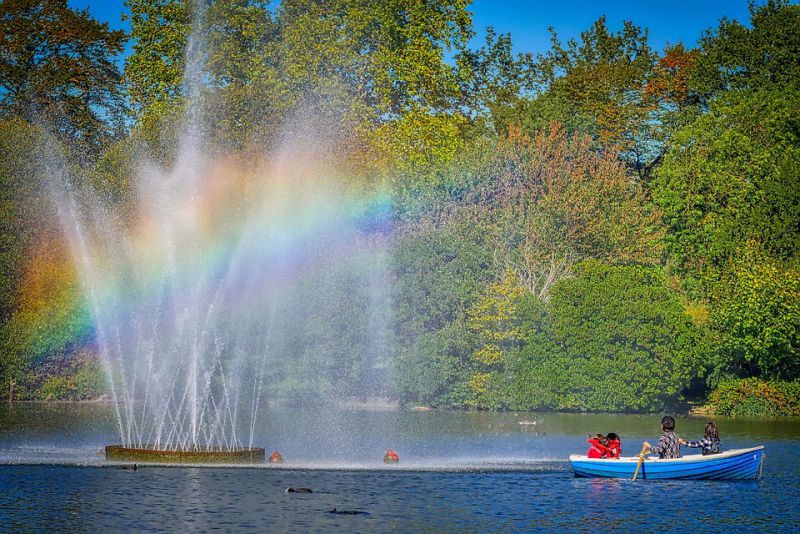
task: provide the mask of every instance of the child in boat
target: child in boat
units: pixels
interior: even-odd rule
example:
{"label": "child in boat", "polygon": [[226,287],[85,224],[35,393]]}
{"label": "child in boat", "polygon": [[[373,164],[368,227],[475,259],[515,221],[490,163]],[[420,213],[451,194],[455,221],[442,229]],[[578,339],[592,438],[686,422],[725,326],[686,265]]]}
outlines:
{"label": "child in boat", "polygon": [[588,442],[591,445],[587,453],[587,458],[606,458],[611,457],[612,451],[609,447],[609,441],[607,437],[597,433],[595,437],[589,438]]}
{"label": "child in boat", "polygon": [[702,455],[716,454],[721,452],[721,442],[719,438],[718,430],[714,422],[709,421],[706,425],[704,431],[704,436],[701,440],[695,441],[688,441],[681,439],[679,440],[681,445],[683,445],[694,448],[702,448]]}
{"label": "child in boat", "polygon": [[607,438],[609,442],[608,446],[611,450],[609,457],[612,458],[619,458],[621,453],[621,441],[618,435],[612,432],[607,434]]}
{"label": "child in boat", "polygon": [[681,458],[680,445],[680,441],[678,437],[674,432],[675,426],[675,419],[668,415],[663,417],[661,421],[662,433],[658,443],[653,447],[646,440],[644,443],[651,453],[658,454],[660,459]]}

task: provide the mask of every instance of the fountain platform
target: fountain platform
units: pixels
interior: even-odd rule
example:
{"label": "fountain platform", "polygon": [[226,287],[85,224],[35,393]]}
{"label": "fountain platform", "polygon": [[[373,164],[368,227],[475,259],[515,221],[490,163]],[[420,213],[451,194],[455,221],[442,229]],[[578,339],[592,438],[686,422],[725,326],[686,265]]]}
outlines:
{"label": "fountain platform", "polygon": [[158,449],[153,446],[144,446],[140,448],[133,448],[120,445],[107,445],[105,449],[106,460],[117,462],[163,463],[208,464],[257,464],[264,463],[266,451],[262,448],[239,448],[229,449],[221,448],[180,450],[168,450]]}

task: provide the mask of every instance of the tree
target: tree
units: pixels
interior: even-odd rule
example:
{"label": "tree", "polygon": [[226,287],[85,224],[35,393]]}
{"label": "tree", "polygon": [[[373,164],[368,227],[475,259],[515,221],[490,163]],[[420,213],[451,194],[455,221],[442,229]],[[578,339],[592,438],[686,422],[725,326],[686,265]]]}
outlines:
{"label": "tree", "polygon": [[114,62],[115,56],[122,52],[125,41],[124,31],[110,31],[107,23],[101,23],[91,17],[88,10],[75,10],[68,7],[66,0],[8,0],[0,3],[0,46],[4,52],[0,56],[0,115],[7,118],[14,116],[33,121],[41,121],[86,159],[107,140],[118,134],[122,126],[123,98],[120,73]]}
{"label": "tree", "polygon": [[679,297],[666,287],[666,281],[658,268],[638,266],[609,266],[593,260],[582,263],[576,277],[561,282],[555,287],[547,308],[550,316],[545,320],[532,307],[533,318],[522,322],[531,329],[528,340],[513,366],[520,374],[514,377],[517,398],[530,408],[549,408],[588,411],[658,410],[675,401],[692,379],[703,372],[705,351],[701,335],[684,312]]}
{"label": "tree", "polygon": [[498,407],[492,397],[502,397],[502,393],[490,391],[490,387],[505,371],[503,367],[504,352],[519,347],[523,341],[523,334],[516,321],[519,302],[525,294],[524,288],[520,285],[518,277],[511,269],[506,269],[501,279],[488,285],[483,294],[467,311],[467,327],[474,332],[479,340],[479,348],[473,353],[472,362],[473,371],[469,383],[473,393],[473,398],[469,400],[472,405],[480,407]]}
{"label": "tree", "polygon": [[513,55],[511,34],[499,34],[490,26],[486,31],[485,44],[478,50],[463,50],[457,59],[458,65],[464,72],[460,79],[464,85],[463,94],[470,111],[479,113],[478,117],[485,119],[495,135],[502,136],[507,134],[509,127],[520,122],[521,105],[525,95],[534,89],[533,74],[533,57],[531,53]]}
{"label": "tree", "polygon": [[422,230],[417,227],[402,230],[393,254],[393,275],[396,280],[393,291],[393,308],[394,330],[397,343],[394,373],[401,399],[404,403],[417,402],[439,405],[462,406],[474,395],[468,385],[471,374],[471,358],[477,346],[476,335],[468,328],[465,311],[479,296],[482,288],[491,274],[488,270],[492,260],[487,249],[478,245],[479,238],[474,230],[451,221],[443,227]]}
{"label": "tree", "polygon": [[717,28],[706,32],[700,41],[699,48],[700,52],[695,72],[691,81],[692,88],[700,94],[706,104],[728,91],[749,90],[771,90],[775,87],[795,86],[800,76],[800,7],[785,0],[768,0],[763,4],[750,3],[751,24],[750,28],[734,20],[723,19]]}
{"label": "tree", "polygon": [[660,251],[660,215],[648,201],[641,188],[634,183],[626,168],[615,156],[594,151],[590,138],[584,135],[569,135],[561,125],[556,124],[531,136],[513,128],[509,135],[497,143],[494,150],[486,154],[479,170],[467,169],[465,174],[472,179],[481,177],[466,193],[461,192],[452,213],[468,220],[474,227],[487,227],[488,243],[501,269],[510,268],[516,273],[526,290],[545,300],[555,282],[571,275],[573,265],[590,258],[618,261],[657,262]]}
{"label": "tree", "polygon": [[14,296],[14,310],[12,315],[2,327],[2,359],[0,369],[0,377],[15,381],[20,394],[29,398],[34,395],[44,374],[34,370],[44,370],[50,361],[64,358],[77,352],[76,348],[86,342],[91,332],[91,317],[81,295],[78,279],[66,246],[58,232],[46,229],[35,236],[34,243],[27,255],[27,261],[22,267],[21,279]]}
{"label": "tree", "polygon": [[368,158],[402,164],[409,159],[419,164],[434,153],[433,162],[452,157],[459,121],[455,111],[461,99],[457,68],[446,61],[446,53],[462,50],[471,36],[470,19],[465,0],[443,3],[418,0],[411,2],[396,0],[385,2],[330,0],[323,2],[304,0],[289,0],[281,3],[278,13],[280,32],[278,52],[280,82],[291,100],[290,107],[311,108],[315,122],[334,125],[333,130],[354,153],[367,152]]}
{"label": "tree", "polygon": [[620,153],[641,175],[645,174],[656,155],[648,148],[649,108],[643,97],[643,92],[648,75],[656,60],[656,55],[648,45],[647,32],[628,21],[624,22],[622,30],[618,32],[609,31],[605,17],[600,17],[588,31],[581,33],[580,41],[570,40],[563,46],[552,28],[551,51],[538,56],[534,65],[535,79],[544,92],[526,107],[529,112],[523,123],[531,129],[539,129],[554,121],[581,128],[582,132],[591,134],[604,149]]}
{"label": "tree", "polygon": [[48,214],[45,181],[45,167],[39,159],[30,157],[42,149],[41,141],[42,131],[18,118],[0,121],[0,324],[6,323],[12,315],[25,259],[36,235],[41,229],[42,215]]}
{"label": "tree", "polygon": [[759,375],[767,379],[792,380],[800,377],[800,270],[795,259],[791,261],[781,261],[769,256],[756,241],[751,239],[739,248],[724,269],[719,283],[715,287],[713,322],[722,339],[722,358],[720,374],[731,373],[741,376]]}
{"label": "tree", "polygon": [[665,238],[668,266],[684,278],[685,285],[693,298],[705,297],[722,267],[741,244],[752,238],[760,242],[767,253],[785,259],[794,255],[800,246],[800,139],[798,135],[800,92],[777,90],[741,91],[728,94],[711,103],[710,111],[674,134],[675,146],[668,152],[653,184],[653,198],[662,209],[669,230]]}
{"label": "tree", "polygon": [[142,122],[172,112],[181,99],[187,44],[191,24],[188,0],[125,0],[129,11],[133,49],[125,64],[125,76],[128,96],[134,116]]}
{"label": "tree", "polygon": [[215,144],[227,149],[244,149],[253,144],[266,144],[274,138],[287,114],[288,104],[278,73],[278,24],[268,6],[269,2],[262,0],[235,0],[210,4],[206,16],[206,27],[208,51],[207,66],[209,86],[205,95],[204,110],[209,124],[214,124],[209,133]]}

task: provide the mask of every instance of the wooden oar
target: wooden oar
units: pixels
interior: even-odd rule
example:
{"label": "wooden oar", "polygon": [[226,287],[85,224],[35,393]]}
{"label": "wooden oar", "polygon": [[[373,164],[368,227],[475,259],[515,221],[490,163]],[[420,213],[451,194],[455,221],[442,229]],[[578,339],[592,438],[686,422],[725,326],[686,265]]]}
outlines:
{"label": "wooden oar", "polygon": [[635,472],[632,479],[634,481],[636,480],[641,466],[644,459],[644,456],[648,448],[648,446],[644,444],[639,455],[639,458]]}

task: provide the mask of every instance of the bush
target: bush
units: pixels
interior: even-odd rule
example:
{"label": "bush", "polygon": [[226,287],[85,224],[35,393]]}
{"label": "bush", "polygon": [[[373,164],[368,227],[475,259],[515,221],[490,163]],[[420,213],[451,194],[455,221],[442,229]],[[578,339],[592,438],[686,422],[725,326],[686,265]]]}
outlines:
{"label": "bush", "polygon": [[700,332],[685,313],[678,296],[668,288],[662,272],[656,268],[641,266],[608,266],[596,261],[588,261],[579,266],[576,277],[557,283],[545,311],[531,306],[528,311],[526,343],[510,366],[516,382],[513,392],[513,408],[548,409],[577,411],[638,412],[658,411],[675,402],[694,378],[701,376],[705,346]]}
{"label": "bush", "polygon": [[790,381],[766,381],[759,378],[730,379],[721,383],[710,395],[710,402],[714,407],[717,414],[735,417],[740,416],[800,416],[800,380]]}
{"label": "bush", "polygon": [[42,400],[68,400],[75,401],[95,399],[102,396],[106,393],[106,381],[102,369],[98,362],[91,360],[83,360],[75,363],[74,368],[68,370],[66,374],[52,375],[46,379],[35,393],[35,398]]}

